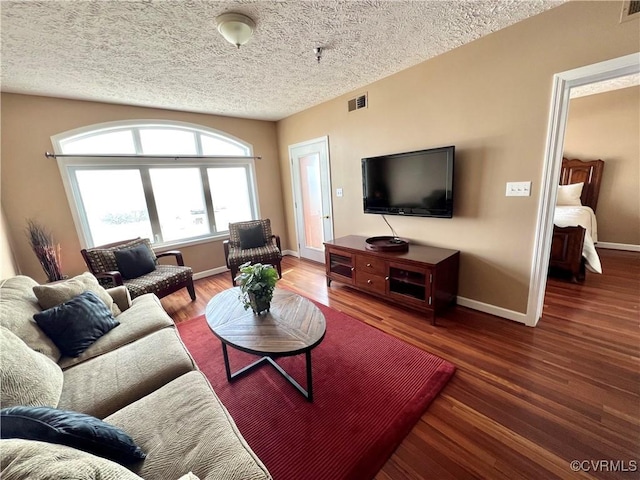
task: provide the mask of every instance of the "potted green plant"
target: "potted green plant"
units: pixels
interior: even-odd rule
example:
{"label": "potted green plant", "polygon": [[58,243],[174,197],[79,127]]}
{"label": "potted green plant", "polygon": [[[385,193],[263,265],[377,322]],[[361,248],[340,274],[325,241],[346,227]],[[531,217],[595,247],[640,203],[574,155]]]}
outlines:
{"label": "potted green plant", "polygon": [[276,270],[272,265],[258,263],[252,264],[248,262],[239,267],[240,273],[234,278],[239,286],[241,291],[239,298],[242,302],[245,309],[251,308],[257,314],[269,311],[274,289],[278,278],[278,274]]}

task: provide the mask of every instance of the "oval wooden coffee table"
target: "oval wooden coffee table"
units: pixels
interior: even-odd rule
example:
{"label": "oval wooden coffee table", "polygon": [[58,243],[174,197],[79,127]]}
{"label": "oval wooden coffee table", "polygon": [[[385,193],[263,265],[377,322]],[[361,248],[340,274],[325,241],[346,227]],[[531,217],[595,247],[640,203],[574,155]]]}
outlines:
{"label": "oval wooden coffee table", "polygon": [[[270,310],[267,314],[255,315],[251,309],[245,310],[239,298],[240,289],[235,287],[215,295],[207,305],[205,314],[208,324],[212,331],[221,341],[227,378],[230,382],[246,374],[255,368],[265,363],[270,363],[280,373],[309,401],[313,401],[311,351],[323,340],[326,330],[326,322],[323,314],[313,302],[292,292],[275,288]],[[274,359],[280,357],[304,354],[306,358],[306,374],[307,386],[306,390],[279,366]],[[227,349],[227,345],[244,352],[262,356],[262,358],[234,373],[231,373]]]}

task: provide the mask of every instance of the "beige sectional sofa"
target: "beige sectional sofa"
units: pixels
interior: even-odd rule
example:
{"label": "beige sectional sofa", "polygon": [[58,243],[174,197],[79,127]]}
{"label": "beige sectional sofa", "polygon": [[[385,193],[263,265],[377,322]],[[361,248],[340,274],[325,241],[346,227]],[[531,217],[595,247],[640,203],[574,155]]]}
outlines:
{"label": "beige sectional sofa", "polygon": [[33,479],[66,478],[64,471],[73,470],[74,478],[134,478],[172,480],[181,478],[259,480],[271,478],[267,470],[242,437],[233,420],[184,346],[172,320],[166,313],[155,295],[147,294],[136,298],[131,302],[124,287],[108,290],[121,312],[115,317],[121,324],[100,338],[77,358],[62,357],[56,346],[36,324],[32,316],[42,310],[32,289],[39,284],[29,277],[17,276],[0,282],[0,315],[2,374],[2,408],[18,405],[44,406],[90,414],[125,431],[147,455],[145,459],[126,468],[116,463],[70,447],[30,440],[6,439],[0,441],[1,478],[6,479]]}

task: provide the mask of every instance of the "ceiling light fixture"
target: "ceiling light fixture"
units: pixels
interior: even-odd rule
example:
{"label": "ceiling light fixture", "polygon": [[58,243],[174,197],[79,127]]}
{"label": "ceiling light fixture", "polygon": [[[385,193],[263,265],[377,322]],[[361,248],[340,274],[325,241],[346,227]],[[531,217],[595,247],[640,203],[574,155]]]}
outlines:
{"label": "ceiling light fixture", "polygon": [[237,13],[224,13],[216,18],[217,28],[221,35],[229,42],[235,45],[239,48],[247,42],[251,37],[255,28],[255,23],[252,19],[245,15]]}

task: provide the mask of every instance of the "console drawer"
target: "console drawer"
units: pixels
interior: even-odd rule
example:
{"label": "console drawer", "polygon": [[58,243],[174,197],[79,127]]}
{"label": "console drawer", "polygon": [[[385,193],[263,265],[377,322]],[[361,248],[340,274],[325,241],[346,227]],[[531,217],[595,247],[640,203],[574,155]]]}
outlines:
{"label": "console drawer", "polygon": [[363,272],[359,270],[356,270],[356,275],[355,282],[358,287],[374,292],[382,294],[386,293],[386,285],[387,281],[385,276],[369,274],[368,272]]}
{"label": "console drawer", "polygon": [[355,264],[356,270],[362,273],[372,274],[379,275],[386,275],[385,260],[377,257],[362,255],[356,255],[356,259]]}

